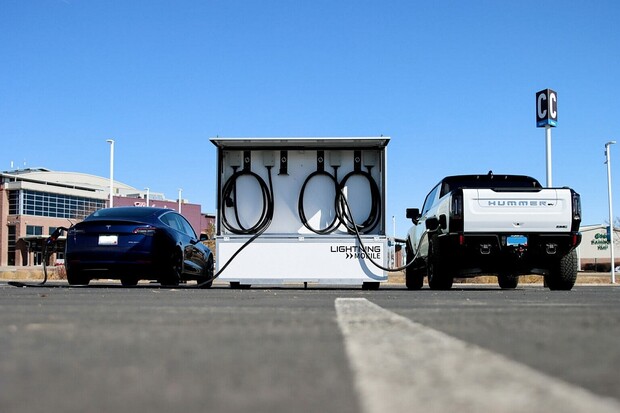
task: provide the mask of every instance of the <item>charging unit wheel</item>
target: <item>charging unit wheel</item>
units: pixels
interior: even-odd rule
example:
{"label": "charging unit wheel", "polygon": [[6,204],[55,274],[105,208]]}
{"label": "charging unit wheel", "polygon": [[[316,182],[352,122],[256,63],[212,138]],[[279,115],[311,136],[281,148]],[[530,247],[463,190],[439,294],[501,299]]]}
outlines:
{"label": "charging unit wheel", "polygon": [[230,282],[230,288],[233,289],[249,289],[251,288],[251,284],[242,284],[238,281],[232,281],[234,282]]}
{"label": "charging unit wheel", "polygon": [[380,286],[380,282],[363,282],[362,287],[363,290],[378,290]]}

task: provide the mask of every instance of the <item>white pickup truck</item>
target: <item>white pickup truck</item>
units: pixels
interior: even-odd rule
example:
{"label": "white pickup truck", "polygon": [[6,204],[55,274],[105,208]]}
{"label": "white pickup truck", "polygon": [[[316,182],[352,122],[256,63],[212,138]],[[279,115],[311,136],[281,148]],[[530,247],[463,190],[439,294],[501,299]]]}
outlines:
{"label": "white pickup truck", "polygon": [[407,236],[407,257],[406,284],[409,289],[421,289],[426,275],[431,289],[451,289],[454,278],[472,277],[483,274],[496,274],[501,288],[517,288],[519,275],[530,274],[543,274],[547,286],[554,290],[570,290],[574,285],[577,275],[577,259],[576,248],[582,239],[579,230],[581,218],[580,196],[570,188],[543,188],[538,181],[531,177],[519,175],[495,175],[491,172],[485,175],[465,175],[445,177],[427,196],[421,211],[417,208],[407,209],[407,215],[414,223]]}

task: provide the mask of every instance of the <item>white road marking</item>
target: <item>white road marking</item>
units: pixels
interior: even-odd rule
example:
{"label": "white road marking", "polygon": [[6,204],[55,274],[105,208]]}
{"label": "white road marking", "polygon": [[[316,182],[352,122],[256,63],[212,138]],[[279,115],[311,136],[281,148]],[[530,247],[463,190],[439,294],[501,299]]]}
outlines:
{"label": "white road marking", "polygon": [[620,412],[620,403],[616,400],[598,396],[584,389],[564,382],[494,353],[419,324],[385,309],[362,298],[337,298],[335,304],[339,325],[344,335],[346,350],[355,379],[355,384],[364,413],[435,412],[525,412],[529,413],[570,412]]}

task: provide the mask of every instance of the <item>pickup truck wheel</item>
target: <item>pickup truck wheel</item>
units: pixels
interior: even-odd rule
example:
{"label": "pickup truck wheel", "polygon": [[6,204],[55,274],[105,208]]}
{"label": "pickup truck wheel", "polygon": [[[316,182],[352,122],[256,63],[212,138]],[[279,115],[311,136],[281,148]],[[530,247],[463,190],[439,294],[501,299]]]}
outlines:
{"label": "pickup truck wheel", "polygon": [[571,290],[575,283],[577,278],[578,267],[578,262],[576,250],[572,250],[571,252],[563,257],[559,260],[553,263],[548,273],[545,277],[545,282],[550,290]]}
{"label": "pickup truck wheel", "polygon": [[408,244],[406,248],[406,252],[408,259],[408,266],[405,270],[405,279],[406,287],[410,290],[420,290],[423,286],[424,276],[424,272],[417,268],[415,268],[416,263],[412,263],[413,258],[413,252]]}
{"label": "pickup truck wheel", "polygon": [[498,282],[501,289],[515,289],[518,285],[519,279],[518,275],[510,273],[504,272],[498,274]]}
{"label": "pickup truck wheel", "polygon": [[434,290],[448,290],[452,288],[453,278],[451,275],[447,274],[448,270],[446,263],[441,254],[439,243],[435,241],[431,241],[429,244],[429,248],[427,262],[427,272],[429,287]]}

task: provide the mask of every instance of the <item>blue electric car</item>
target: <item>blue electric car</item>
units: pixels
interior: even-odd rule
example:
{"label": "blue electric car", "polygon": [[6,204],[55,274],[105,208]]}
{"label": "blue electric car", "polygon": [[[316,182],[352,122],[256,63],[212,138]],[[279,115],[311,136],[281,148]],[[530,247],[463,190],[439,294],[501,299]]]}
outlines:
{"label": "blue electric car", "polygon": [[67,231],[65,262],[68,283],[72,285],[86,285],[93,279],[101,278],[110,279],[120,279],[122,284],[128,286],[137,284],[139,280],[154,280],[164,285],[177,286],[181,281],[195,280],[203,287],[210,288],[213,280],[213,256],[210,249],[201,242],[207,237],[198,238],[190,223],[180,214],[170,209],[143,207],[118,207],[98,210]]}

